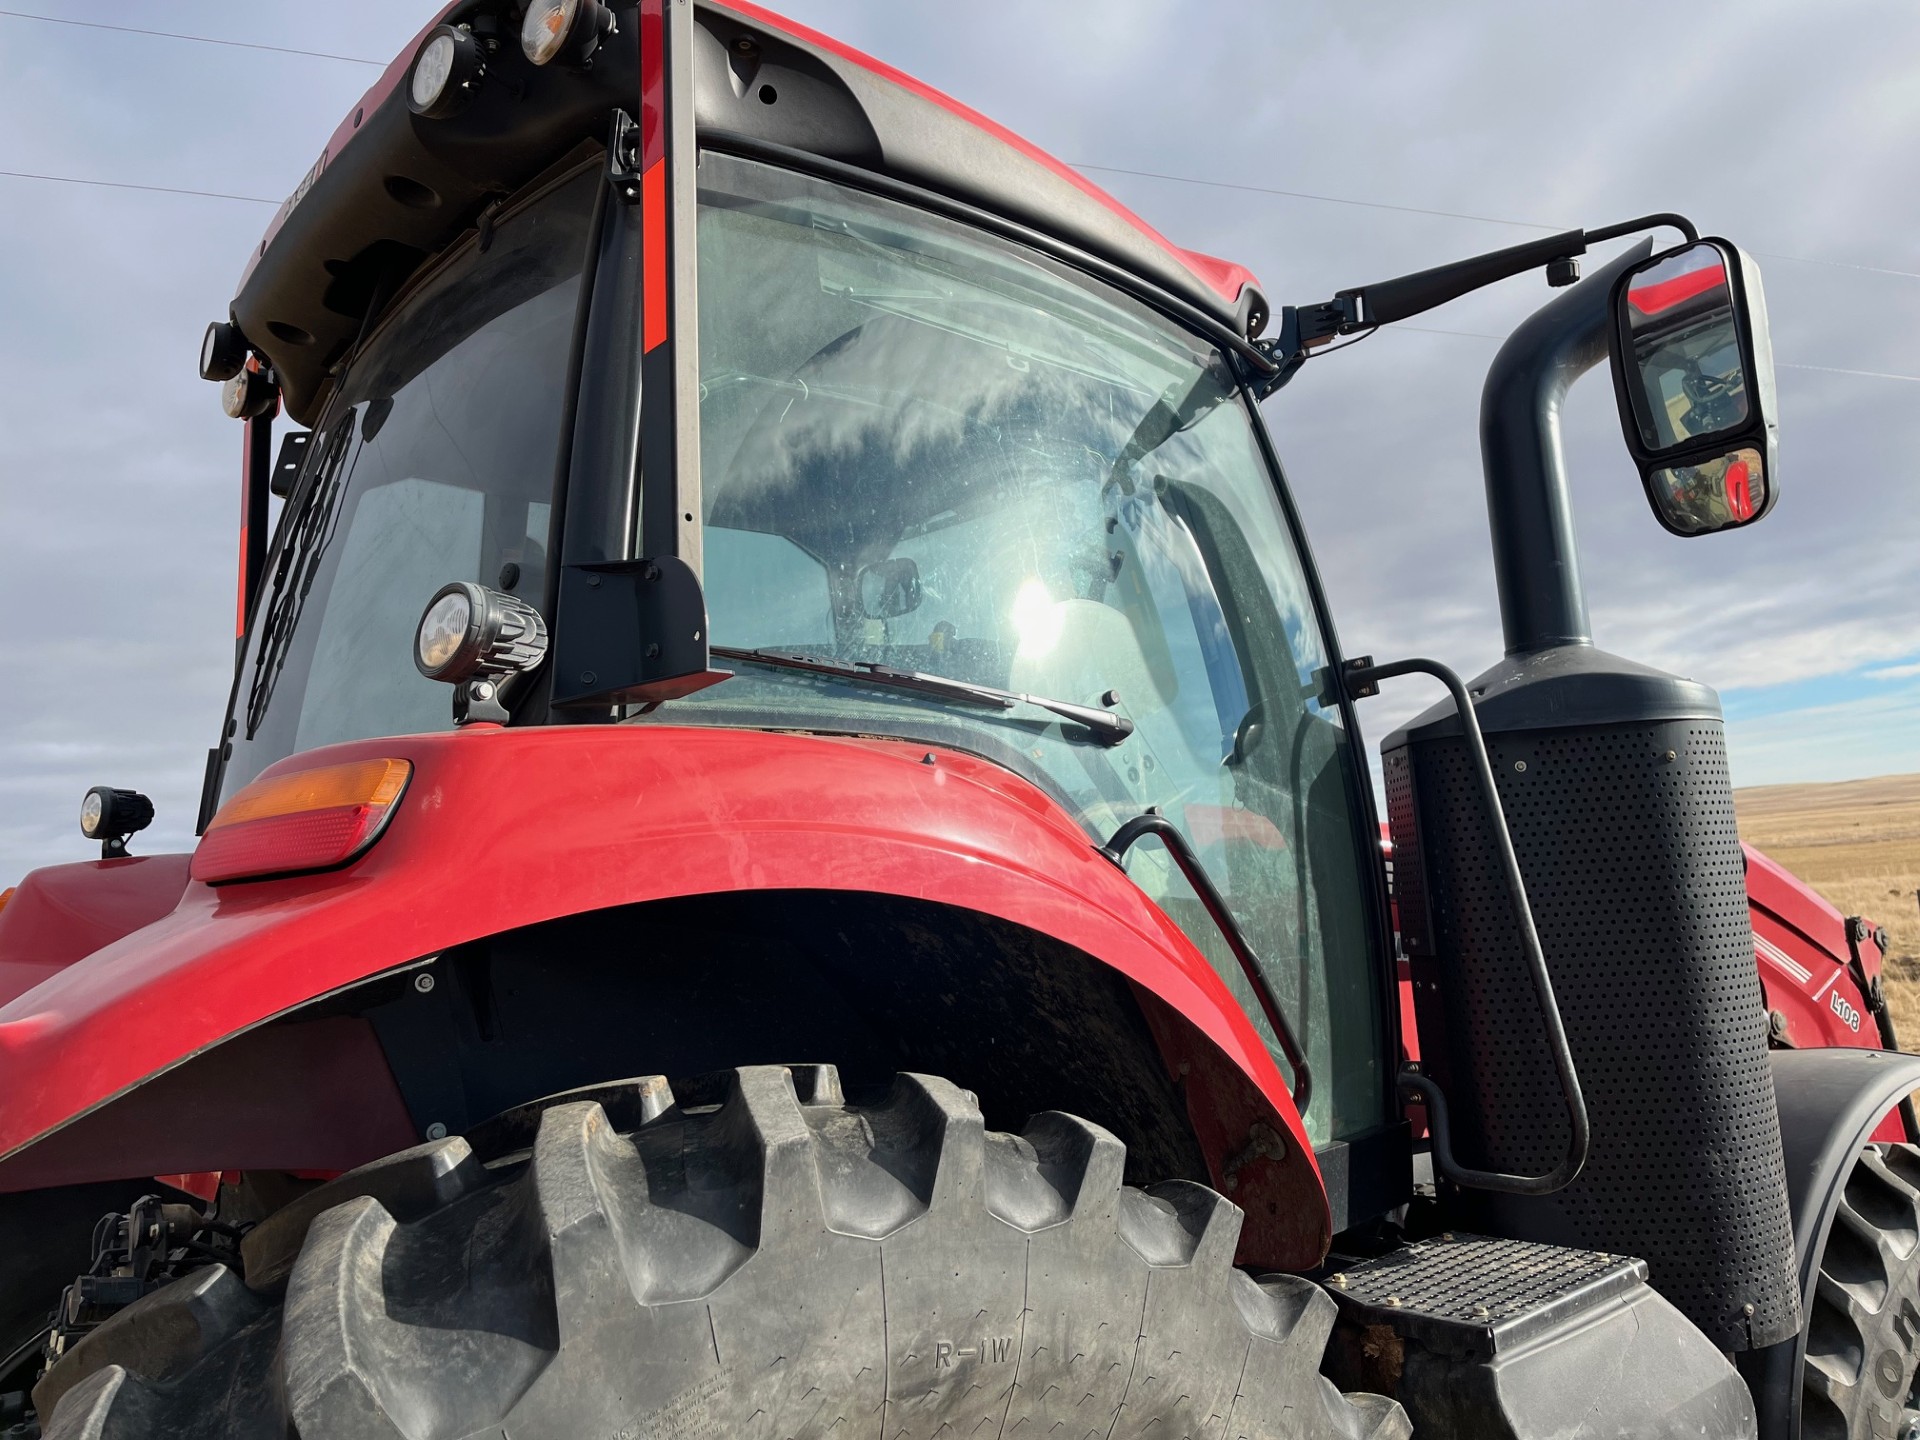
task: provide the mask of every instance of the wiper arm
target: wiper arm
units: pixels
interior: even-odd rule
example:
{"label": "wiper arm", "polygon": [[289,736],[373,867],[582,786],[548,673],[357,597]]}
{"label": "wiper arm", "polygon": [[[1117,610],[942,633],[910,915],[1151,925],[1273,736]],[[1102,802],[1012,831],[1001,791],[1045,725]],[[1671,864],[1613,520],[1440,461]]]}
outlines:
{"label": "wiper arm", "polygon": [[732,661],[760,664],[872,683],[881,686],[924,694],[955,702],[1007,711],[1022,703],[1039,707],[1088,729],[1098,744],[1111,747],[1124,742],[1136,729],[1131,718],[1097,708],[1050,698],[1009,691],[922,672],[901,670],[874,662],[845,662],[767,647],[752,649],[712,646],[710,654]]}

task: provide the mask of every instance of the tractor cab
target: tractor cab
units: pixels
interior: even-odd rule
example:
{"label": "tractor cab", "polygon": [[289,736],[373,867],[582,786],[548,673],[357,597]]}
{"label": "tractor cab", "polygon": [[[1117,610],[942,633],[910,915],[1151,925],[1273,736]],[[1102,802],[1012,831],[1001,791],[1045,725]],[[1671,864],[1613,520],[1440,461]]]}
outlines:
{"label": "tractor cab", "polygon": [[[1914,1428],[1920,1152],[1900,1105],[1920,1066],[1859,1039],[1875,947],[1774,895],[1768,971],[1821,987],[1770,1026],[1714,691],[1598,649],[1586,610],[1558,420],[1569,385],[1608,358],[1627,447],[1660,525],[1691,538],[1756,523],[1778,498],[1771,349],[1752,259],[1672,213],[1576,231],[1278,308],[1241,267],[1177,247],[1061,162],[910,76],[742,0],[455,0],[375,82],[273,220],[200,357],[244,431],[237,662],[189,857],[127,854],[153,808],[135,792],[97,786],[82,812],[101,861],[35,873],[0,913],[0,1220],[35,1239],[0,1258],[0,1425],[10,1435],[259,1437],[1140,1435],[1861,1437]],[[1480,675],[1341,651],[1259,402],[1349,339],[1527,272],[1561,292],[1506,339],[1487,377],[1480,423],[1505,654]],[[1446,695],[1382,745],[1393,894],[1355,707],[1416,674]],[[1853,1028],[1833,1049],[1768,1044],[1813,1034],[1825,1002]],[[1588,247],[1673,229],[1677,246],[1640,239],[1581,278]]]}

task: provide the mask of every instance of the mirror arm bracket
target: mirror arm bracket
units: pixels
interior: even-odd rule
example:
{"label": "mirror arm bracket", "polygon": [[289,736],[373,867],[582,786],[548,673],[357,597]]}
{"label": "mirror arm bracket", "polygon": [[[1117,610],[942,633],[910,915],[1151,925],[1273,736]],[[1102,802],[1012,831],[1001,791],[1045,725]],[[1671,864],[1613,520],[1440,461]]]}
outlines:
{"label": "mirror arm bracket", "polygon": [[1674,212],[1659,212],[1589,231],[1571,230],[1416,273],[1337,292],[1333,299],[1309,305],[1281,307],[1278,334],[1255,345],[1277,368],[1258,382],[1256,396],[1263,399],[1289,382],[1315,350],[1335,339],[1403,320],[1530,269],[1545,267],[1548,283],[1558,289],[1580,279],[1579,258],[1593,245],[1664,225],[1678,229],[1690,242],[1699,239],[1693,222]]}

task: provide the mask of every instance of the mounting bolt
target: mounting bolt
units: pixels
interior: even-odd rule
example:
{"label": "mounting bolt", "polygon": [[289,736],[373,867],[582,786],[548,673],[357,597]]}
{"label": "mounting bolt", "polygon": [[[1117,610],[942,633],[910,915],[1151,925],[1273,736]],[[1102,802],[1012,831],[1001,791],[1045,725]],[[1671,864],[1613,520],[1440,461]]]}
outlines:
{"label": "mounting bolt", "polygon": [[1387,1307],[1392,1308],[1401,1308],[1403,1304],[1402,1300],[1397,1295],[1387,1295],[1382,1303]]}
{"label": "mounting bolt", "polygon": [[1483,1304],[1477,1304],[1472,1307],[1472,1313],[1475,1319],[1483,1320],[1487,1320],[1491,1318],[1491,1313],[1490,1308]]}
{"label": "mounting bolt", "polygon": [[1777,1009],[1770,1012],[1768,1018],[1770,1036],[1775,1039],[1784,1039],[1788,1031],[1788,1017],[1783,1011]]}
{"label": "mounting bolt", "polygon": [[1753,1317],[1756,1313],[1756,1306],[1754,1302],[1748,1301],[1743,1307],[1743,1314],[1749,1318]]}
{"label": "mounting bolt", "polygon": [[932,766],[937,764],[937,757],[935,752],[929,751],[923,755],[920,763],[925,765]]}
{"label": "mounting bolt", "polygon": [[597,574],[589,574],[586,579],[586,585],[590,588],[599,588],[602,583],[601,577]]}
{"label": "mounting bolt", "polygon": [[437,1140],[445,1138],[448,1132],[445,1124],[441,1122],[433,1122],[426,1127],[426,1137],[430,1140]]}
{"label": "mounting bolt", "polygon": [[415,976],[414,987],[419,993],[424,994],[430,993],[435,987],[436,982],[434,974],[423,972]]}
{"label": "mounting bolt", "polygon": [[1343,1273],[1336,1273],[1328,1277],[1326,1282],[1330,1287],[1345,1289],[1349,1285],[1348,1277]]}
{"label": "mounting bolt", "polygon": [[1523,760],[1516,760],[1513,767],[1516,772],[1525,773],[1528,767],[1527,763]]}

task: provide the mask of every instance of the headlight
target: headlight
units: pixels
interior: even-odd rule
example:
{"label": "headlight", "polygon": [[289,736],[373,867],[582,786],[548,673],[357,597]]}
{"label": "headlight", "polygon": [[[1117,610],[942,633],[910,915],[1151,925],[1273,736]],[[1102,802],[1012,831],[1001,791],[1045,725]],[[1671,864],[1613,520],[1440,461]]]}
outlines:
{"label": "headlight", "polygon": [[613,14],[598,0],[530,0],[522,23],[521,42],[525,57],[536,66],[543,66],[557,59],[572,65],[585,65],[603,40],[613,29]]}
{"label": "headlight", "polygon": [[475,85],[485,72],[485,53],[479,41],[465,28],[442,24],[433,29],[414,62],[409,97],[410,109],[427,118],[445,118],[465,108]]}
{"label": "headlight", "polygon": [[416,633],[415,665],[426,678],[457,684],[475,676],[497,678],[512,676],[534,669],[546,655],[547,630],[540,612],[524,601],[470,582],[453,582],[436,593],[424,611]]}

